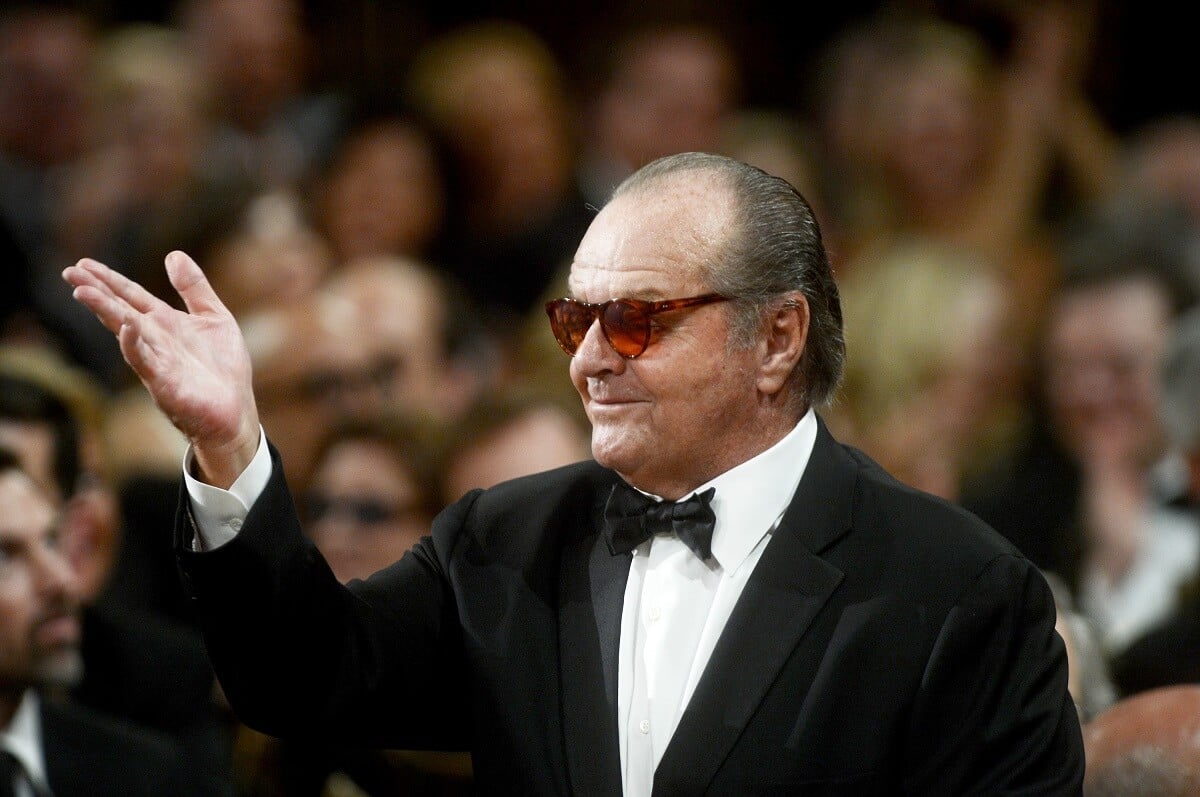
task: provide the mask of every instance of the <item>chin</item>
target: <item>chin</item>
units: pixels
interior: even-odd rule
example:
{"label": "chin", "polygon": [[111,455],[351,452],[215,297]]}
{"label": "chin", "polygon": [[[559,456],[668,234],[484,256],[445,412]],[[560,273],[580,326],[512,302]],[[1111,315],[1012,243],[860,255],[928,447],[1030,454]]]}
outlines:
{"label": "chin", "polygon": [[46,655],[38,664],[36,682],[42,686],[62,688],[71,688],[78,685],[82,680],[84,673],[84,663],[79,650],[74,647],[61,649]]}

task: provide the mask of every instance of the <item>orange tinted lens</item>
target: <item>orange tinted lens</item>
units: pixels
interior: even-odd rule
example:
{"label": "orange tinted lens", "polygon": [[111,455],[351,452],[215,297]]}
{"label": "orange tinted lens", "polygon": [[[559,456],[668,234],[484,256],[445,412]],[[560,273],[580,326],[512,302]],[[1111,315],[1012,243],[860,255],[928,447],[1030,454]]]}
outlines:
{"label": "orange tinted lens", "polygon": [[595,318],[595,309],[567,299],[560,299],[548,303],[546,308],[554,335],[563,351],[573,357]]}
{"label": "orange tinted lens", "polygon": [[649,307],[647,303],[634,300],[614,300],[603,307],[602,328],[610,344],[621,356],[629,358],[637,356],[644,352],[649,342],[650,330],[650,320]]}

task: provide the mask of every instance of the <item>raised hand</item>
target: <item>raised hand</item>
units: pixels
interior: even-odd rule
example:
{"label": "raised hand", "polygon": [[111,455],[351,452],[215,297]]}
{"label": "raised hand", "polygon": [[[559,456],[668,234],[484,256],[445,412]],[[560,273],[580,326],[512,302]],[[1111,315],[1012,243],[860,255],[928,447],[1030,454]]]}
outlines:
{"label": "raised hand", "polygon": [[84,259],[63,271],[63,278],[74,287],[73,297],[90,309],[108,330],[116,334],[123,355],[160,408],[191,443],[202,479],[220,487],[228,487],[251,461],[259,442],[259,420],[253,393],[250,358],[236,320],[213,291],[197,263],[181,251],[168,253],[165,263],[169,280],[184,302],[187,312],[178,310],[149,293],[142,286],[94,260]]}

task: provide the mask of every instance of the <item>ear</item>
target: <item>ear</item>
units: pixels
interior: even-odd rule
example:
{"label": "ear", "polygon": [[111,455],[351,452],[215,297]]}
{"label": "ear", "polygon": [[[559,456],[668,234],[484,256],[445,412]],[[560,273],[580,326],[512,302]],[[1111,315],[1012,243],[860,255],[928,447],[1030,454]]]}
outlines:
{"label": "ear", "polygon": [[766,321],[765,335],[761,344],[762,350],[757,386],[762,395],[774,396],[783,390],[793,372],[798,366],[806,345],[810,316],[806,297],[801,292],[791,292],[775,309]]}

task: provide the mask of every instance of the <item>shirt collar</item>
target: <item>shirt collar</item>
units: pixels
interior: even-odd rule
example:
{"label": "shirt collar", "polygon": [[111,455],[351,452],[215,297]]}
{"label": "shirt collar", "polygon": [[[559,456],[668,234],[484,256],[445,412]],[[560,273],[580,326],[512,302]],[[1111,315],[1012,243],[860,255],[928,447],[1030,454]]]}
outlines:
{"label": "shirt collar", "polygon": [[47,780],[41,731],[39,699],[34,689],[27,689],[17,710],[7,728],[0,732],[0,747],[8,750],[20,761],[28,776],[38,784],[47,785]]}
{"label": "shirt collar", "polygon": [[772,447],[699,487],[695,492],[701,492],[714,486],[716,491],[711,505],[716,517],[712,545],[713,556],[728,574],[734,573],[767,533],[772,532],[789,504],[800,482],[814,447],[817,433],[817,423],[814,411],[810,408],[793,429]]}

